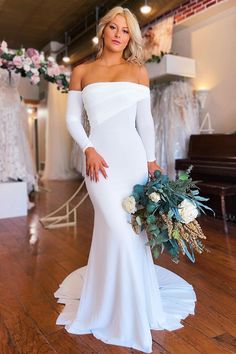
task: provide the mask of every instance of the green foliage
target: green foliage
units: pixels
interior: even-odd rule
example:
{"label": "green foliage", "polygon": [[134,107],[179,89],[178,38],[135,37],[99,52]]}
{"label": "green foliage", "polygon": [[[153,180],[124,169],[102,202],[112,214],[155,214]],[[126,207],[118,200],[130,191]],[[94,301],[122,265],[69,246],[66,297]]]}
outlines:
{"label": "green foliage", "polygon": [[152,215],[152,214],[148,216],[146,220],[148,224],[155,223],[156,219],[155,215]]}
{"label": "green foliage", "polygon": [[149,201],[146,206],[147,213],[149,214],[153,213],[156,208],[156,203],[155,203],[151,201]]}
{"label": "green foliage", "polygon": [[157,55],[153,55],[145,62],[148,63],[152,63],[154,62],[159,63],[162,59],[164,56],[164,55],[168,54],[177,55],[177,53],[173,52],[169,52],[169,53],[161,51],[159,56]]}
{"label": "green foliage", "polygon": [[175,239],[179,239],[180,237],[180,233],[178,229],[174,229],[172,233],[172,237]]}
{"label": "green foliage", "polygon": [[[164,250],[169,253],[173,262],[178,263],[180,251],[188,257],[193,263],[195,260],[193,251],[191,241],[188,246],[179,229],[179,225],[183,225],[183,220],[179,212],[179,205],[182,201],[187,199],[198,209],[199,213],[205,209],[211,209],[203,203],[209,199],[199,195],[199,189],[194,181],[190,178],[191,166],[188,170],[180,173],[175,181],[169,179],[168,176],[163,174],[158,169],[154,173],[154,177],[150,177],[145,185],[136,184],[133,188],[133,195],[136,201],[137,212],[134,215],[133,224],[133,228],[139,232],[142,230],[146,230],[149,239],[148,244],[150,245],[154,258],[158,258]],[[161,199],[157,202],[153,202],[149,197],[152,192],[158,193]],[[196,244],[200,252],[205,248],[201,240],[195,238]],[[170,225],[172,225],[170,230]]]}

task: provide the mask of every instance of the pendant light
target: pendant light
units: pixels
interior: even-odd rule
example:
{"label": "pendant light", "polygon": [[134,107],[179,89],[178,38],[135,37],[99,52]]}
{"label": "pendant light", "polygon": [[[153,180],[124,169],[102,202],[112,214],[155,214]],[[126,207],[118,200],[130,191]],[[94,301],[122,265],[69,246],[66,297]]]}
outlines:
{"label": "pendant light", "polygon": [[[95,10],[96,22],[96,34],[97,34],[98,23],[99,13],[99,6],[96,6]],[[97,36],[98,35],[95,35],[92,39],[93,44],[96,45],[98,44],[99,40]]]}
{"label": "pendant light", "polygon": [[63,59],[62,59],[64,63],[69,63],[70,61],[70,57],[68,55],[68,49],[66,46],[65,51],[65,55],[63,57]]}
{"label": "pendant light", "polygon": [[68,35],[66,31],[65,33],[65,54],[62,59],[64,63],[69,63],[70,61],[70,57],[68,55]]}
{"label": "pendant light", "polygon": [[147,3],[147,0],[145,0],[145,4],[141,7],[140,6],[140,10],[143,14],[147,14],[150,13],[152,9],[151,6],[150,7]]}

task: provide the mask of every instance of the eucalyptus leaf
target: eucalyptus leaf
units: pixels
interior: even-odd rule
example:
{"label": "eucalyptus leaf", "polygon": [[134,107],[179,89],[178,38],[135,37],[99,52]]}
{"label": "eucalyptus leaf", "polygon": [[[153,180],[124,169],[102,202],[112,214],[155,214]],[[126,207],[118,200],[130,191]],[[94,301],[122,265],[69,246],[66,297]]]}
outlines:
{"label": "eucalyptus leaf", "polygon": [[138,194],[139,195],[143,194],[144,190],[144,186],[139,184],[136,184],[133,188],[133,192]]}
{"label": "eucalyptus leaf", "polygon": [[156,221],[156,217],[152,214],[148,216],[147,219],[147,223],[150,224],[155,222]]}
{"label": "eucalyptus leaf", "polygon": [[157,179],[161,177],[162,174],[161,173],[159,170],[156,170],[154,173],[154,177]]}
{"label": "eucalyptus leaf", "polygon": [[156,204],[153,202],[149,201],[146,207],[147,212],[150,214],[156,209]]}
{"label": "eucalyptus leaf", "polygon": [[157,229],[153,230],[152,229],[152,234],[156,237],[158,237],[160,233],[160,230],[157,226]]}
{"label": "eucalyptus leaf", "polygon": [[158,228],[156,224],[150,224],[149,226],[148,224],[147,230],[150,232],[157,230]]}
{"label": "eucalyptus leaf", "polygon": [[207,201],[210,199],[205,197],[199,196],[195,196],[195,199],[201,201]]}
{"label": "eucalyptus leaf", "polygon": [[138,202],[140,198],[140,195],[138,193],[134,192],[132,194],[135,199],[136,202]]}
{"label": "eucalyptus leaf", "polygon": [[153,256],[156,260],[159,256],[160,254],[160,253],[157,247],[156,247],[152,250]]}
{"label": "eucalyptus leaf", "polygon": [[186,181],[188,178],[189,177],[187,173],[182,171],[182,172],[179,173],[179,179],[183,181]]}

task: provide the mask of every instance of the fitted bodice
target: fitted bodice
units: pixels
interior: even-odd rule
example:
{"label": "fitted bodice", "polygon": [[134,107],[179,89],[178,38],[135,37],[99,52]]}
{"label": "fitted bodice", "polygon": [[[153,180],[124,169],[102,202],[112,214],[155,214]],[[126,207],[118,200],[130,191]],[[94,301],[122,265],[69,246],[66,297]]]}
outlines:
{"label": "fitted bodice", "polygon": [[[114,81],[112,82],[98,82],[89,84],[81,91],[71,90],[68,95],[67,116],[67,125],[70,132],[75,141],[79,144],[83,152],[90,146],[98,147],[107,151],[110,146],[116,145],[117,147],[124,143],[126,138],[127,142],[133,139],[134,143],[133,145],[134,151],[136,146],[141,144],[140,137],[144,143],[149,162],[155,160],[154,151],[154,145],[155,139],[154,132],[153,119],[151,114],[150,97],[150,89],[146,85],[125,81]],[[82,124],[83,110],[86,110],[91,129],[88,137]]]}
{"label": "fitted bodice", "polygon": [[144,85],[131,82],[121,81],[117,81],[115,82],[99,82],[88,84],[82,91],[82,96],[85,109],[87,113],[91,128],[92,128],[102,123],[111,117],[137,104],[137,102],[150,96],[150,89]]}

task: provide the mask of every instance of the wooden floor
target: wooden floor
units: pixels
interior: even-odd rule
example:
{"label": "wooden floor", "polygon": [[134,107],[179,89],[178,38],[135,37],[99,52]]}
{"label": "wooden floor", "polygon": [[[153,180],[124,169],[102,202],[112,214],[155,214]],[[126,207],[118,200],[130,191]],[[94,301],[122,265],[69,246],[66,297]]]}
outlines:
{"label": "wooden floor", "polygon": [[[47,353],[74,354],[86,353],[113,354],[139,353],[122,347],[107,345],[90,335],[72,335],[67,333],[62,326],[56,326],[55,321],[63,306],[57,303],[52,294],[67,274],[79,267],[84,266],[87,262],[91,240],[93,217],[92,206],[88,197],[78,212],[79,221],[77,227],[63,228],[51,230],[44,229],[38,219],[59,205],[70,196],[79,183],[74,181],[62,182],[53,181],[44,185],[47,189],[42,189],[35,197],[36,205],[27,218],[19,218],[0,220],[0,354],[20,353],[25,354],[43,354]],[[152,331],[153,339],[153,353],[190,354],[211,354],[236,353],[236,274],[235,270],[236,240],[236,225],[230,225],[230,235],[224,236],[221,220],[202,219],[201,223],[208,238],[207,245],[211,248],[211,252],[198,256],[195,265],[184,259],[177,265],[171,262],[165,254],[158,260],[158,264],[167,268],[177,273],[193,285],[197,294],[196,314],[184,320],[184,327],[175,331]],[[39,238],[35,244],[31,245],[28,241],[33,238]]]}

